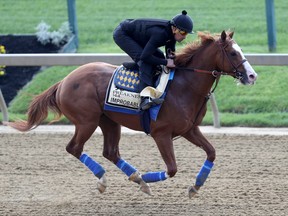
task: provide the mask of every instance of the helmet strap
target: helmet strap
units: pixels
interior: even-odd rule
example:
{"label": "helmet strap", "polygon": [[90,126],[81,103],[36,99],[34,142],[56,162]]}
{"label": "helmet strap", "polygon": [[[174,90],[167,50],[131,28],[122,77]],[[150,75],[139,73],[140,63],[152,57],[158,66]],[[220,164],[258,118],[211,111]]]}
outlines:
{"label": "helmet strap", "polygon": [[178,28],[174,25],[171,26],[172,32],[174,34],[178,33],[177,32],[177,30]]}

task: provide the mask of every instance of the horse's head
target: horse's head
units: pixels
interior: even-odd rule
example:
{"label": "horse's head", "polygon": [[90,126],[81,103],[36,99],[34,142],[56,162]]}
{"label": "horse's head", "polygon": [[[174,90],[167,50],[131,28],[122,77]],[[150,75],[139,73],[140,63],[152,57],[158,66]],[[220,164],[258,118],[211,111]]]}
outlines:
{"label": "horse's head", "polygon": [[220,37],[216,42],[219,46],[221,50],[222,55],[218,55],[218,70],[220,70],[232,76],[237,79],[243,84],[254,84],[257,78],[257,74],[252,67],[248,61],[246,60],[242,51],[238,44],[232,39],[233,37],[234,32],[228,32],[223,31]]}
{"label": "horse's head", "polygon": [[226,75],[230,75],[239,80],[243,84],[254,84],[257,78],[257,74],[251,66],[249,62],[245,59],[244,55],[241,49],[236,42],[232,39],[234,32],[227,32],[223,31],[220,35],[213,35],[208,32],[198,32],[198,36],[200,40],[197,40],[190,44],[184,47],[180,52],[176,54],[175,63],[178,69],[187,70],[199,71],[209,73],[215,76],[219,74]]}

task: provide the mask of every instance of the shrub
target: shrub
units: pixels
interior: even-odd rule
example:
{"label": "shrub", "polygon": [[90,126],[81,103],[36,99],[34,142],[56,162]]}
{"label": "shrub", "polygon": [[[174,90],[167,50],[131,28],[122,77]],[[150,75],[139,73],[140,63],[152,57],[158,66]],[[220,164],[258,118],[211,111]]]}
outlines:
{"label": "shrub", "polygon": [[[0,76],[4,76],[5,74],[5,65],[0,65]],[[0,44],[0,54],[5,54],[6,52],[5,47],[4,46]]]}
{"label": "shrub", "polygon": [[41,21],[36,28],[37,32],[36,33],[37,39],[41,44],[45,45],[49,43],[51,43],[59,47],[59,46],[68,42],[72,35],[72,33],[69,27],[69,23],[67,22],[62,23],[61,27],[58,30],[50,31],[51,26],[46,23],[43,21]]}

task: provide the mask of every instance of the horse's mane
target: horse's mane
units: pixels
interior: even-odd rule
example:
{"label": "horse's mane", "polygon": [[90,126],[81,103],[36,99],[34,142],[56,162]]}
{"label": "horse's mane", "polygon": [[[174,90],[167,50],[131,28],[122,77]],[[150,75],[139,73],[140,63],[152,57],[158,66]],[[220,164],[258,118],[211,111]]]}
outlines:
{"label": "horse's mane", "polygon": [[197,52],[208,45],[217,40],[218,40],[220,35],[218,34],[212,34],[209,32],[197,32],[198,40],[197,40],[186,45],[181,51],[176,53],[175,64],[179,67],[183,67],[187,66],[187,63],[190,62],[196,52]]}

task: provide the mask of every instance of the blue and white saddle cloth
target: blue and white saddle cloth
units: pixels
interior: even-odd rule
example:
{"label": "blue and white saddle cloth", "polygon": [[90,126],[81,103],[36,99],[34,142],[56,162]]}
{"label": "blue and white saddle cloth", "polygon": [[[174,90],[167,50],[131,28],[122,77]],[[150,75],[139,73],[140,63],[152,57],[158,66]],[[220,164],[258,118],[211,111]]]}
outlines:
{"label": "blue and white saddle cloth", "polygon": [[[104,107],[104,110],[119,112],[129,114],[133,114],[137,115],[141,112],[139,108],[141,100],[141,97],[138,89],[139,79],[139,74],[138,70],[133,70],[127,69],[121,65],[115,70],[109,83],[108,89],[107,89]],[[174,70],[167,74],[163,74],[166,76],[166,80],[162,86],[163,92],[161,92],[160,98],[165,98],[169,84],[173,80],[174,76]],[[161,103],[160,105],[153,106],[149,109],[150,117],[152,120],[156,121],[159,112],[161,107]],[[156,91],[159,97],[159,93],[156,86]],[[161,80],[161,76],[164,76],[160,74],[160,80]],[[158,87],[161,82],[159,81]]]}

